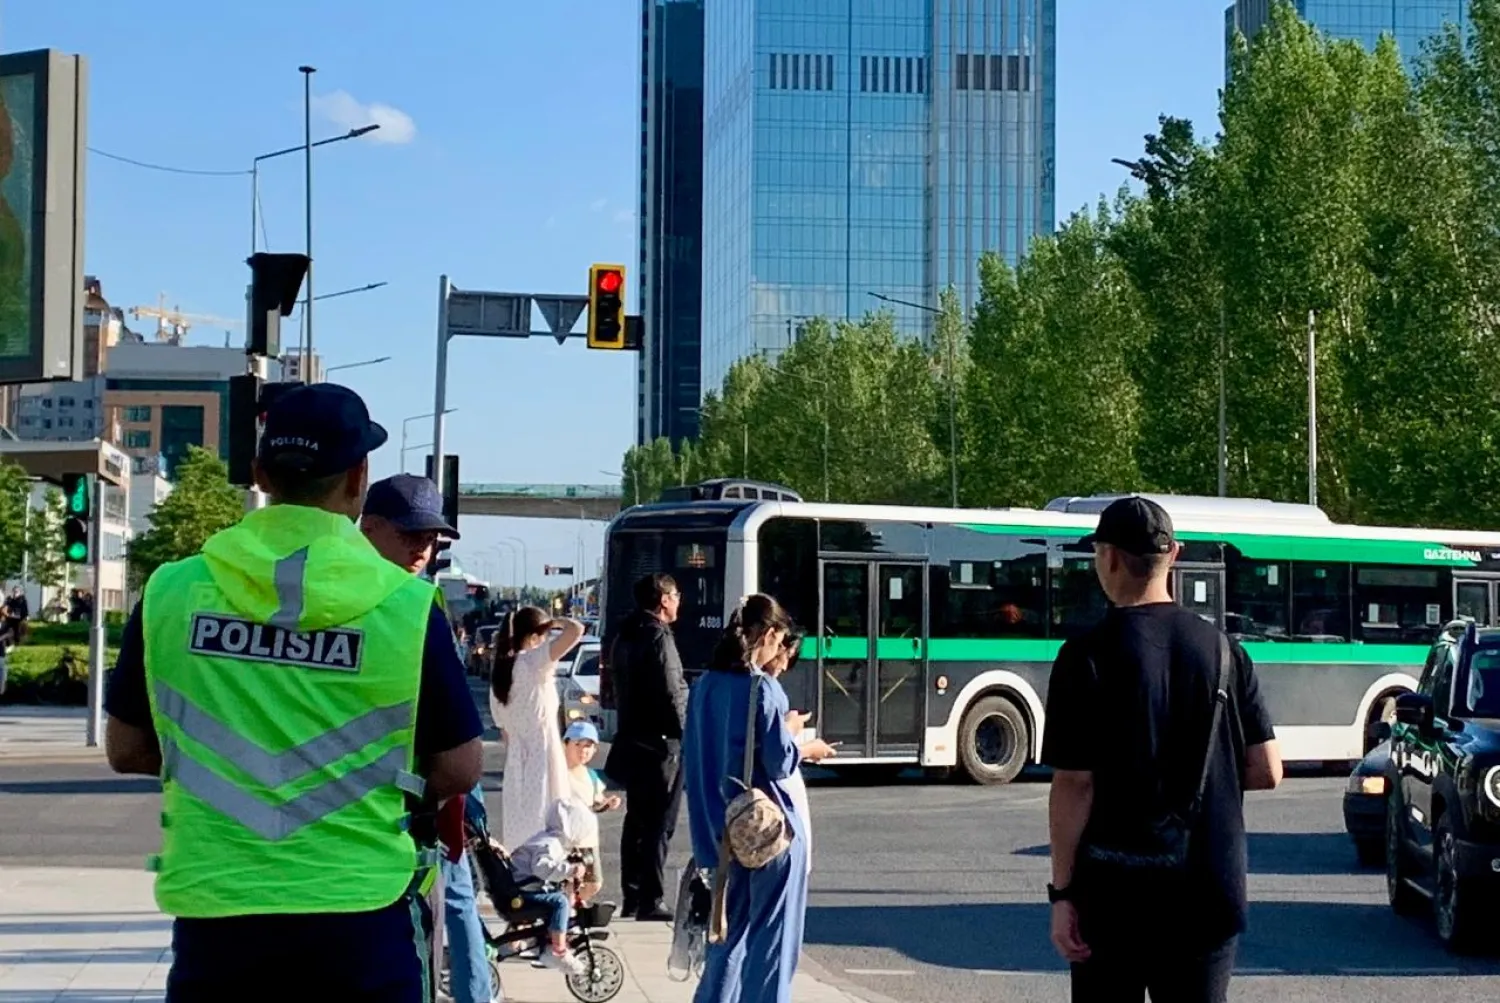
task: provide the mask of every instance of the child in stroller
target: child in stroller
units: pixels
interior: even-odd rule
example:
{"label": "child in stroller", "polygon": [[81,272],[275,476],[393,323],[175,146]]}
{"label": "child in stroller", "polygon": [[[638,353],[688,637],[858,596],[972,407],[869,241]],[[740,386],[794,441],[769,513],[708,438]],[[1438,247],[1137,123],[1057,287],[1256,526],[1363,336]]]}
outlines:
{"label": "child in stroller", "polygon": [[[499,961],[517,956],[534,958],[533,964],[561,969],[570,993],[583,1003],[606,1003],[622,991],[625,971],[618,955],[603,944],[615,907],[614,903],[586,904],[576,898],[577,889],[568,878],[552,886],[532,876],[490,835],[484,815],[470,814],[464,821],[473,868],[496,911],[507,927],[497,935],[485,930],[486,940]],[[565,855],[568,869],[587,865],[577,852]]]}

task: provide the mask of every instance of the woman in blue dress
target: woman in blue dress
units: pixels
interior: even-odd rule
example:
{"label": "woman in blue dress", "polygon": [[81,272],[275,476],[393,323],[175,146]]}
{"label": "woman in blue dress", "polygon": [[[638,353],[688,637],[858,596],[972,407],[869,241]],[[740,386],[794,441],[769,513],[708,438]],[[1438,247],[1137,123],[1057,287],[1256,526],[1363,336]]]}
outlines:
{"label": "woman in blue dress", "polygon": [[703,974],[694,1003],[790,1003],[793,977],[801,949],[807,893],[807,823],[783,783],[797,770],[802,753],[791,728],[800,728],[801,715],[790,715],[789,700],[780,683],[760,671],[777,653],[791,622],[782,608],[769,596],[754,594],[741,602],[713,656],[710,670],[694,682],[690,695],[682,749],[694,862],[700,869],[717,869],[727,806],[739,790],[747,737],[748,702],[753,677],[761,676],[755,722],[757,746],[753,771],[753,785],[774,799],[786,816],[793,837],[788,850],[759,869],[751,870],[731,861],[726,894],[727,931],[723,942],[709,945]]}

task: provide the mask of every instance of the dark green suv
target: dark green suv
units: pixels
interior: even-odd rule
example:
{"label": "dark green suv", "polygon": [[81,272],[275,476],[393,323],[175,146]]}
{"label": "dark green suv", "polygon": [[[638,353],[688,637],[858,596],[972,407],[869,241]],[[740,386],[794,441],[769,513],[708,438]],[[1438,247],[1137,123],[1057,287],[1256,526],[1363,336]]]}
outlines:
{"label": "dark green suv", "polygon": [[1449,623],[1428,656],[1417,691],[1398,697],[1392,731],[1386,825],[1388,891],[1393,908],[1405,914],[1432,908],[1439,937],[1453,950],[1472,949],[1483,932],[1492,935],[1500,918],[1500,629],[1479,628],[1467,620]]}

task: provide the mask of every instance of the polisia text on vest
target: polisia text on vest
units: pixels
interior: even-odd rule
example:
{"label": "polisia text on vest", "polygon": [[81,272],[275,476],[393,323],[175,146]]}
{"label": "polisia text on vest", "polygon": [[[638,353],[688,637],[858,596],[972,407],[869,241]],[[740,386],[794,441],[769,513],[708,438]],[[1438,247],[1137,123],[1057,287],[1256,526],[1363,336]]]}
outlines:
{"label": "polisia text on vest", "polygon": [[190,650],[196,654],[343,672],[359,672],[362,651],[363,633],[357,630],[338,628],[300,632],[223,614],[198,613],[193,616]]}

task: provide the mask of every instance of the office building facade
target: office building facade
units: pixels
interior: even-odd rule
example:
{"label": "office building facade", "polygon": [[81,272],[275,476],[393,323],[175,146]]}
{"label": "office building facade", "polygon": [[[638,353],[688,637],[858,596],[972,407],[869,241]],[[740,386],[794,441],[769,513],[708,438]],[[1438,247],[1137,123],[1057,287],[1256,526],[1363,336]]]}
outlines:
{"label": "office building facade", "polygon": [[699,425],[701,348],[702,237],[704,0],[642,0],[640,189],[639,194],[639,268],[637,275],[644,335],[638,370],[638,442],[665,436],[675,442],[696,437]]}
{"label": "office building facade", "polygon": [[[1302,18],[1330,37],[1357,40],[1373,51],[1382,33],[1392,35],[1403,58],[1409,67],[1415,66],[1421,55],[1423,42],[1440,33],[1447,22],[1463,27],[1467,13],[1467,0],[1292,0]],[[1226,67],[1234,33],[1239,32],[1251,40],[1269,19],[1274,0],[1237,0],[1226,9]]]}
{"label": "office building facade", "polygon": [[[977,261],[984,251],[997,251],[1014,263],[1036,236],[1052,231],[1054,218],[1056,0],[748,0],[743,3],[706,5],[704,58],[702,313],[702,389],[717,388],[736,359],[785,350],[809,317],[856,318],[884,304],[871,293],[935,307],[939,291],[952,284],[966,310],[979,300]],[[921,308],[891,307],[903,332],[926,334],[933,316]]]}

